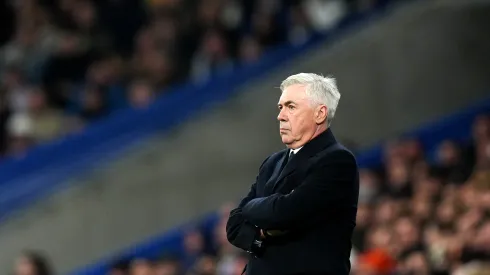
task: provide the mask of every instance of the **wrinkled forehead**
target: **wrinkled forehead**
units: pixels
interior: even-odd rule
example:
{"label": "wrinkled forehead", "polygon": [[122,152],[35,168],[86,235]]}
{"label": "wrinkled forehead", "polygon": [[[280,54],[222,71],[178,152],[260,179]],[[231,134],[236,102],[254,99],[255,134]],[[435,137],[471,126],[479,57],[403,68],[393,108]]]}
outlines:
{"label": "wrinkled forehead", "polygon": [[282,92],[280,97],[279,100],[278,104],[284,104],[287,102],[294,102],[299,103],[306,100],[307,99],[306,90],[306,85],[296,84],[295,84],[285,88]]}

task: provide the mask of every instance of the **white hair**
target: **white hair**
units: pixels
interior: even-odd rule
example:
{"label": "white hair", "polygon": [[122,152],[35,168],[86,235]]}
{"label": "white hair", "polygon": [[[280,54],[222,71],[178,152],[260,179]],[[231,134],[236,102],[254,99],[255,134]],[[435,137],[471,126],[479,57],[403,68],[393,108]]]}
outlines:
{"label": "white hair", "polygon": [[280,86],[281,91],[283,91],[288,87],[294,85],[304,85],[306,94],[314,104],[321,105],[325,105],[327,108],[327,126],[330,126],[333,119],[341,96],[338,90],[335,79],[331,77],[326,77],[312,73],[298,73],[300,74],[291,75],[282,82]]}

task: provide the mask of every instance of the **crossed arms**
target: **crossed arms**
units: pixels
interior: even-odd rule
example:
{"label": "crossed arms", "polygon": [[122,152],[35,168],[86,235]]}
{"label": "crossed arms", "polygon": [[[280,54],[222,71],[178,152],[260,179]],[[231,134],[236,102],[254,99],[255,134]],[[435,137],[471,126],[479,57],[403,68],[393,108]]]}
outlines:
{"label": "crossed arms", "polygon": [[256,198],[256,183],[253,184],[247,196],[242,200],[237,208],[231,211],[227,226],[227,236],[230,243],[247,251],[252,251],[254,241],[260,238],[260,229],[266,231],[277,230],[293,232],[298,229],[303,229],[314,226],[319,222],[328,218],[328,213],[346,204],[354,191],[353,187],[354,177],[358,177],[356,163],[353,157],[347,154],[337,154],[340,156],[330,157],[317,163],[295,191],[285,195],[276,193],[267,197]]}

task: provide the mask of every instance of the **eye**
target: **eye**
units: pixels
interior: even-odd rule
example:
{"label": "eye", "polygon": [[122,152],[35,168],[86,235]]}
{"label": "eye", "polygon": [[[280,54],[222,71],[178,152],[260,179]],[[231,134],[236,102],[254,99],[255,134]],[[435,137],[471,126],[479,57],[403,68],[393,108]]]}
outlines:
{"label": "eye", "polygon": [[295,108],[296,107],[292,105],[288,105],[288,107],[290,110],[294,110]]}

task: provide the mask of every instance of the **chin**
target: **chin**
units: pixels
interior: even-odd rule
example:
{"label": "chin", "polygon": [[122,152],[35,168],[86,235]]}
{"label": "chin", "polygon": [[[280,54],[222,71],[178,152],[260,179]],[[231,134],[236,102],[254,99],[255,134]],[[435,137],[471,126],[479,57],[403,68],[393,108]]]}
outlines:
{"label": "chin", "polygon": [[282,143],[286,144],[286,145],[291,143],[292,141],[291,139],[286,136],[283,135],[281,138],[282,139]]}

